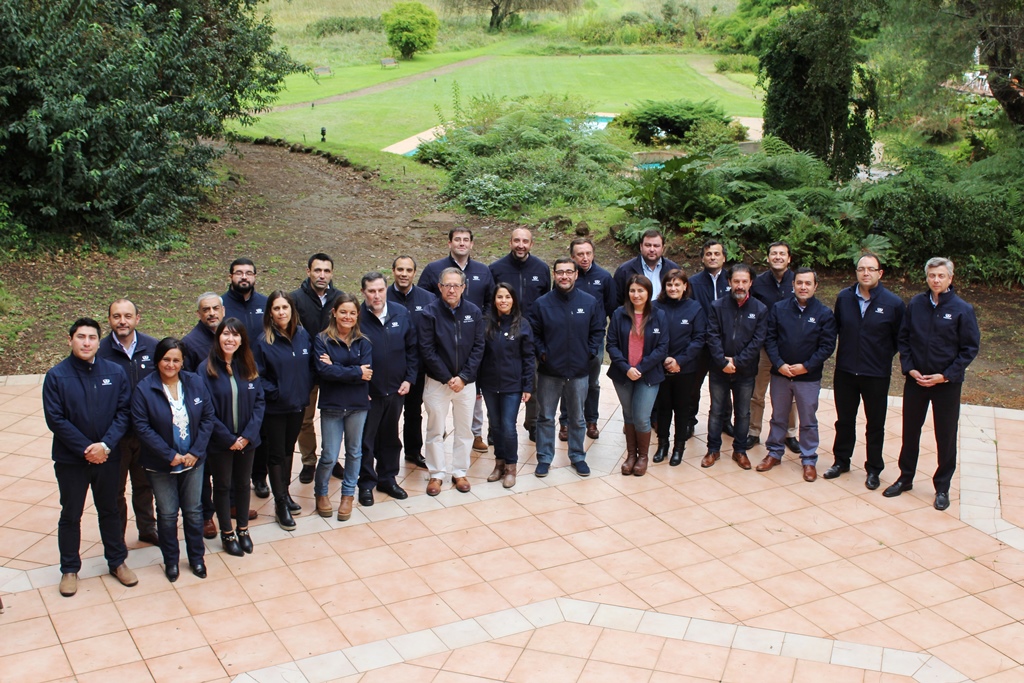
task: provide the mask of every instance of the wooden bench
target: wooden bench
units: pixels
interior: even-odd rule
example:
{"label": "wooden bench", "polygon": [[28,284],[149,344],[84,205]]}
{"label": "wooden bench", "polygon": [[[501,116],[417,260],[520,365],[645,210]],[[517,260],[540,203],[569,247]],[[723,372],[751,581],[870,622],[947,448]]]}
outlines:
{"label": "wooden bench", "polygon": [[317,76],[333,76],[333,73],[330,67],[325,65],[321,65],[314,68],[313,73]]}
{"label": "wooden bench", "polygon": [[399,62],[394,58],[382,58],[380,61],[381,67],[382,69],[386,68],[395,67],[395,68],[399,67]]}

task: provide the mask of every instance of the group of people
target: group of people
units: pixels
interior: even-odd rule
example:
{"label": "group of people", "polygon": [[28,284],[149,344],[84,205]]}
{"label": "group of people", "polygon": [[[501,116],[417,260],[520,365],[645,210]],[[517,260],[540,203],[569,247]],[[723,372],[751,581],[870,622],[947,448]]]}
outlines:
{"label": "group of people", "polygon": [[[536,446],[536,477],[548,476],[557,438],[568,443],[569,464],[579,476],[588,476],[585,441],[599,438],[599,392],[603,358],[622,408],[626,446],[622,475],[644,476],[649,466],[652,433],[658,434],[653,463],[681,464],[686,440],[693,435],[703,382],[708,376],[711,400],[704,468],[718,462],[724,433],[732,435],[732,459],[749,470],[747,451],[760,441],[766,391],[773,402],[766,456],[755,468],[764,473],[781,462],[786,447],[800,454],[804,480],[815,481],[818,443],[816,413],[824,363],[838,347],[834,385],[837,420],[830,479],[850,470],[858,408],[863,399],[867,421],[867,488],[878,488],[892,357],[899,351],[905,382],[900,476],[883,494],[892,497],[912,488],[926,407],[933,405],[938,446],[935,508],[945,509],[956,458],[956,431],[963,372],[978,352],[979,334],[973,309],[952,291],[953,263],[940,257],[925,264],[928,290],[907,304],[881,285],[882,265],[876,254],[864,254],[857,263],[857,282],[839,294],[834,312],[815,298],[817,275],[809,268],[790,269],[790,247],[780,241],[769,246],[768,269],[755,278],[752,267],[739,262],[726,271],[723,245],[713,239],[702,246],[702,270],[691,276],[664,256],[664,236],[654,229],[643,234],[639,254],[610,273],[595,263],[593,241],[579,236],[550,268],[532,253],[533,235],[523,227],[512,231],[509,254],[487,267],[472,258],[473,233],[457,227],[448,233],[449,255],[425,266],[417,283],[415,259],[404,254],[393,261],[390,286],[383,272],[367,272],[360,281],[362,301],[332,286],[334,260],[320,252],[308,258],[306,280],[294,291],[257,292],[254,261],[242,257],[229,264],[230,289],[198,296],[196,326],[181,338],[154,339],[137,329],[142,317],[133,301],[120,298],[109,305],[107,337],[96,320],[81,317],[69,328],[71,355],[47,373],[42,393],[62,507],[58,530],[63,596],[77,591],[81,515],[91,486],[109,571],[126,586],[136,585],[136,575],[126,566],[127,478],[140,541],[160,545],[169,582],[179,578],[178,513],[182,516],[187,557],[193,574],[205,578],[204,539],[219,536],[225,552],[241,557],[252,552],[250,495],[273,497],[276,521],[290,531],[301,508],[289,494],[296,443],[301,454],[300,484],[312,484],[317,514],[348,521],[355,505],[373,506],[375,490],[399,500],[409,496],[397,481],[402,459],[428,471],[426,494],[438,496],[449,481],[458,492],[468,492],[471,451],[488,452],[482,429],[485,407],[496,466],[486,480],[514,487],[519,463],[517,417],[524,406],[524,427]],[[342,479],[337,511],[329,498],[330,477]],[[444,448],[448,414],[452,415],[452,447]],[[313,420],[320,409],[320,449]]]}

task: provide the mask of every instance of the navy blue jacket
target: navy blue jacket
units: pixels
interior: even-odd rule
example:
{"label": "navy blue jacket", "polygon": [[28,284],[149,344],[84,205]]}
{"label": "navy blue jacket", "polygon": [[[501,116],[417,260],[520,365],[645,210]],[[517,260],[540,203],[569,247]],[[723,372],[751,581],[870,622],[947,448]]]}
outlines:
{"label": "navy blue jacket", "polygon": [[900,361],[904,375],[915,369],[925,375],[941,373],[948,382],[964,382],[967,367],[978,354],[980,343],[980,332],[973,307],[957,296],[952,288],[940,295],[938,305],[933,307],[930,299],[931,291],[915,295],[908,304],[899,335]]}
{"label": "navy blue jacket", "polygon": [[528,319],[522,318],[518,333],[511,332],[511,316],[501,316],[498,328],[492,336],[485,335],[485,345],[484,354],[478,377],[478,386],[479,390],[506,393],[534,393],[533,383],[536,359],[534,353],[533,333]]}
{"label": "navy blue jacket", "polygon": [[[313,348],[320,388],[318,405],[321,410],[341,411],[369,409],[369,382],[362,379],[362,365],[373,365],[372,345],[368,339],[361,337],[355,340],[349,345],[331,339],[324,331],[314,337]],[[325,353],[331,358],[331,364],[323,363],[320,358]]]}
{"label": "navy blue jacket", "polygon": [[110,449],[109,460],[119,460],[118,444],[129,428],[131,388],[129,381],[123,370],[115,363],[98,357],[91,363],[70,355],[45,373],[42,394],[45,422],[53,434],[51,454],[55,462],[82,465],[86,464],[84,452],[93,443],[105,443]]}
{"label": "navy blue jacket", "polygon": [[[632,275],[637,274],[647,276],[644,271],[642,255],[621,264],[616,270],[614,276],[614,280],[616,288],[616,292],[619,298],[616,305],[621,305],[625,300],[628,294],[628,280]],[[662,262],[660,276],[664,276],[670,270],[680,268],[677,264],[667,258],[662,257],[661,262]]]}
{"label": "navy blue jacket", "polygon": [[676,300],[666,298],[665,301],[656,301],[654,307],[664,312],[669,333],[669,344],[667,357],[673,357],[680,367],[679,374],[696,373],[698,358],[706,343],[707,325],[707,318],[699,302],[691,298]]}
{"label": "navy blue jacket", "polygon": [[476,381],[484,352],[486,323],[481,309],[463,297],[454,312],[443,299],[437,299],[428,306],[417,322],[420,361],[427,376],[441,383],[446,383],[455,376],[460,377],[466,385]]}
{"label": "navy blue jacket", "polygon": [[185,346],[184,363],[184,369],[195,373],[199,366],[208,356],[214,342],[214,332],[200,320],[189,333],[184,336],[181,340]]}
{"label": "navy blue jacket", "polygon": [[620,304],[617,288],[612,275],[606,270],[593,262],[590,268],[585,274],[582,270],[578,270],[578,276],[575,287],[594,296],[603,307],[603,317],[606,321]]}
{"label": "navy blue jacket", "polygon": [[736,372],[732,377],[740,378],[756,375],[760,357],[760,352],[766,337],[769,311],[761,302],[749,295],[743,306],[739,306],[732,295],[716,300],[710,308],[707,346],[710,354],[711,370],[720,376],[729,378],[722,370],[727,364],[726,357],[732,357]]}
{"label": "navy blue jacket", "polygon": [[709,315],[713,302],[726,296],[731,288],[729,284],[729,271],[725,269],[720,271],[717,280],[713,280],[705,268],[688,279],[694,297],[701,305],[706,315]]}
{"label": "navy blue jacket", "polygon": [[267,296],[252,290],[249,299],[245,300],[240,294],[229,288],[222,296],[225,314],[225,319],[233,317],[242,321],[248,333],[250,347],[255,343],[255,338],[263,333],[263,322],[267,301]]}
{"label": "navy blue jacket", "polygon": [[899,332],[905,313],[905,305],[900,297],[879,284],[871,291],[868,308],[862,318],[857,291],[859,285],[855,284],[840,291],[836,300],[834,313],[838,327],[838,350],[836,356],[836,370],[871,377],[889,377],[892,373],[892,358],[897,353]]}
{"label": "navy blue jacket", "polygon": [[548,266],[540,259],[530,254],[523,262],[519,260],[510,252],[509,254],[491,264],[490,270],[495,286],[501,281],[510,284],[518,294],[520,309],[524,315],[528,315],[535,301],[551,289],[551,278]]}
{"label": "navy blue jacket", "polygon": [[560,378],[576,378],[588,376],[590,363],[596,357],[603,343],[605,322],[603,308],[593,296],[575,287],[567,294],[556,288],[538,299],[529,316],[534,335],[534,341],[539,373]]}
{"label": "navy blue jacket", "polygon": [[817,299],[812,297],[802,312],[795,296],[776,303],[772,308],[769,315],[765,349],[772,364],[771,373],[780,376],[779,369],[783,364],[803,364],[808,373],[789,378],[795,381],[816,382],[821,380],[823,365],[836,349],[837,325],[831,310]]}
{"label": "navy blue jacket", "polygon": [[311,337],[303,327],[297,326],[295,336],[290,341],[274,329],[274,343],[267,343],[265,335],[261,334],[253,348],[254,357],[257,363],[266,403],[266,414],[284,415],[303,412],[309,402],[310,393],[314,384],[315,368]]}
{"label": "navy blue jacket", "polygon": [[156,365],[154,361],[156,347],[158,343],[157,339],[136,331],[136,348],[130,359],[119,344],[115,342],[115,336],[113,332],[101,340],[98,348],[97,357],[112,361],[119,365],[125,373],[133,390],[141,380],[156,370]]}
{"label": "navy blue jacket", "polygon": [[330,319],[331,309],[336,298],[342,294],[342,290],[336,289],[330,284],[325,293],[326,302],[322,304],[319,297],[312,288],[308,278],[301,283],[299,288],[290,293],[297,309],[301,324],[305,328],[311,339],[325,329]]}
{"label": "navy blue jacket", "polygon": [[[494,282],[489,268],[482,263],[470,258],[464,270],[466,277],[466,287],[463,292],[462,299],[471,302],[483,311],[488,310],[492,298]],[[440,295],[438,284],[441,272],[448,267],[461,268],[450,255],[430,263],[423,269],[418,285],[439,299]]]}
{"label": "navy blue jacket", "polygon": [[[174,444],[171,408],[164,392],[160,373],[154,373],[143,380],[135,390],[131,403],[131,411],[133,427],[141,445],[140,464],[146,469],[161,472],[170,472],[170,461],[178,454]],[[189,419],[189,432],[192,442],[188,452],[199,459],[196,468],[201,468],[206,458],[208,444],[214,428],[214,407],[202,378],[193,373],[182,371],[179,375],[179,380],[184,391],[185,404]]]}
{"label": "navy blue jacket", "polygon": [[[668,352],[669,340],[668,323],[663,311],[654,307],[651,314],[644,327],[643,350],[640,363],[635,367],[642,375],[639,381],[651,386],[661,383],[665,376],[663,364]],[[614,311],[608,328],[607,349],[611,363],[607,375],[614,381],[622,383],[631,381],[626,375],[631,366],[628,361],[629,347],[629,337],[633,321],[623,305]]]}
{"label": "navy blue jacket", "polygon": [[418,354],[416,330],[415,325],[407,309],[399,304],[389,302],[386,307],[386,318],[383,324],[367,307],[364,301],[360,308],[360,329],[372,344],[374,360],[369,390],[371,397],[382,397],[396,393],[403,382],[415,383],[418,371]]}
{"label": "navy blue jacket", "polygon": [[214,359],[218,372],[216,379],[206,372],[211,359],[206,359],[199,367],[196,374],[203,379],[214,408],[213,433],[208,447],[214,451],[227,451],[240,435],[249,441],[245,450],[253,449],[261,444],[260,431],[264,416],[266,406],[262,380],[258,377],[250,381],[242,377],[238,362],[233,362],[232,366],[238,390],[238,420],[237,429],[233,428],[232,422],[233,414],[230,376],[224,363],[219,359]]}
{"label": "navy blue jacket", "polygon": [[772,270],[768,270],[755,277],[750,290],[751,295],[763,303],[771,310],[776,303],[794,295],[793,282],[795,278],[794,272],[788,269],[784,272],[782,282],[777,281]]}
{"label": "navy blue jacket", "polygon": [[414,321],[421,315],[426,307],[437,298],[434,294],[417,285],[413,285],[410,289],[408,293],[402,293],[393,284],[386,289],[386,298],[389,303],[397,303],[405,307],[412,317]]}

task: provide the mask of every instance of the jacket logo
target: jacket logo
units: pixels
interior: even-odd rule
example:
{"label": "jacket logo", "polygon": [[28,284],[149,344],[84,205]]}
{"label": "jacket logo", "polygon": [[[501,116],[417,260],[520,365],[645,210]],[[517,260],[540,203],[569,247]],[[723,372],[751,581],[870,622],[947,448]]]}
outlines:
{"label": "jacket logo", "polygon": [[391,325],[391,327],[395,328],[399,327],[399,322],[397,321],[393,321]]}
{"label": "jacket logo", "polygon": [[143,355],[141,359],[143,361],[150,361],[150,356],[148,355]]}
{"label": "jacket logo", "polygon": [[748,319],[756,319],[756,315],[755,313],[752,313],[748,314]]}
{"label": "jacket logo", "polygon": [[471,314],[466,314],[464,317],[464,322],[473,322],[473,319]]}
{"label": "jacket logo", "polygon": [[584,313],[584,309],[582,308],[578,308],[577,311],[578,314],[582,314]]}
{"label": "jacket logo", "polygon": [[596,279],[591,283],[595,286],[599,286],[601,285],[601,281],[600,279]]}
{"label": "jacket logo", "polygon": [[680,325],[689,325],[690,323],[691,322],[687,319],[683,319],[682,321],[681,319]]}
{"label": "jacket logo", "polygon": [[422,311],[423,309],[422,305],[416,305],[415,308],[416,311]]}
{"label": "jacket logo", "polygon": [[258,308],[253,312],[258,315],[262,315],[264,312],[262,308]]}
{"label": "jacket logo", "polygon": [[250,382],[249,381],[247,389],[248,388],[250,390],[254,390],[255,388],[254,383]]}
{"label": "jacket logo", "polygon": [[943,317],[943,319],[950,320],[952,319],[952,315],[950,313],[946,313]]}
{"label": "jacket logo", "polygon": [[111,380],[108,378],[104,378],[101,382],[101,386],[111,386],[112,384]]}
{"label": "jacket logo", "polygon": [[302,351],[302,355],[307,355],[309,354],[309,350],[305,348]]}
{"label": "jacket logo", "polygon": [[193,400],[194,405],[199,405],[203,402],[202,401],[201,397],[195,397]]}
{"label": "jacket logo", "polygon": [[816,322],[816,318],[812,317],[809,317],[808,319],[808,323],[815,324]]}
{"label": "jacket logo", "polygon": [[480,279],[479,275],[473,275],[472,278],[473,281],[479,281]]}
{"label": "jacket logo", "polygon": [[531,281],[536,282],[540,281],[537,275],[535,275],[533,276]]}
{"label": "jacket logo", "polygon": [[882,307],[876,307],[875,312],[875,313],[880,314],[884,313],[884,308]]}

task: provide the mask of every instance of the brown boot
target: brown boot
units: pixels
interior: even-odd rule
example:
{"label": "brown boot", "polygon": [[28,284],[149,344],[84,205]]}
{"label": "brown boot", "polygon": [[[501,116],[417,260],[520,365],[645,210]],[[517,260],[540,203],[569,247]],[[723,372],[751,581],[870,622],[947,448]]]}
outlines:
{"label": "brown boot", "polygon": [[516,482],[516,475],[517,463],[504,462],[504,475],[502,481],[502,486],[507,489],[513,487]]}
{"label": "brown boot", "polygon": [[488,475],[487,480],[489,482],[493,482],[497,481],[503,477],[505,472],[506,464],[504,460],[497,458],[495,460],[495,465],[493,471]]}
{"label": "brown boot", "polygon": [[634,424],[627,424],[622,428],[626,438],[626,458],[621,468],[621,474],[627,476],[632,475],[634,466],[636,462],[637,444],[637,433]]}
{"label": "brown boot", "polygon": [[328,496],[322,496],[316,495],[315,500],[316,510],[319,515],[323,517],[330,517],[333,512],[333,507]]}
{"label": "brown boot", "polygon": [[337,514],[337,519],[340,521],[346,521],[350,519],[352,512],[354,497],[353,495],[346,496],[342,495]]}
{"label": "brown boot", "polygon": [[650,444],[652,435],[652,431],[642,432],[636,432],[637,446],[637,460],[631,473],[635,476],[642,476],[646,473],[648,466],[648,457]]}

